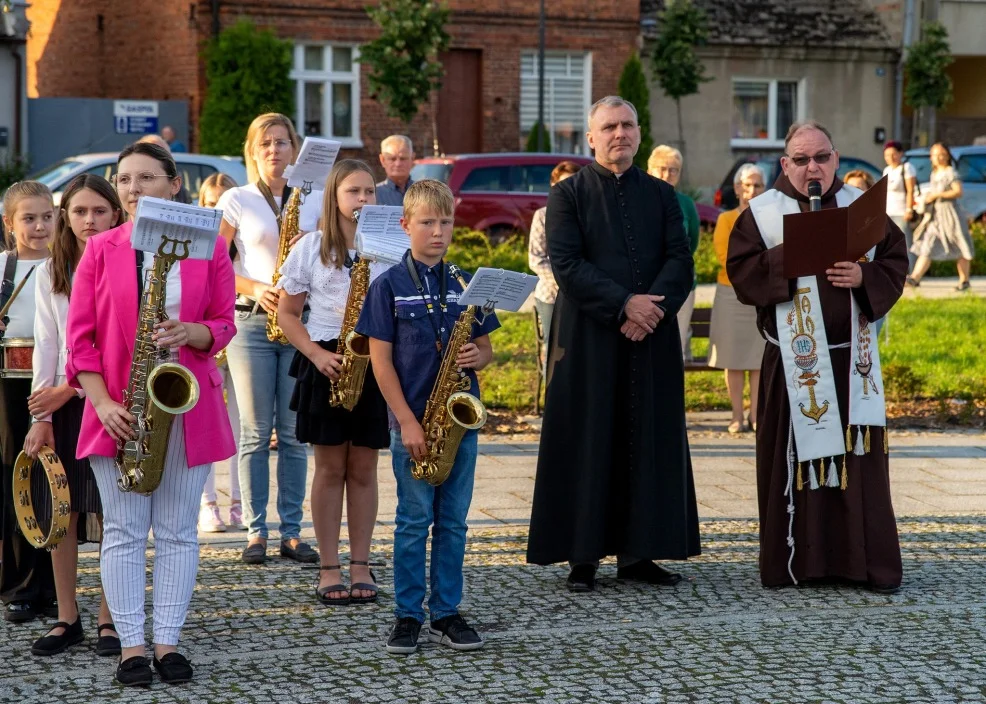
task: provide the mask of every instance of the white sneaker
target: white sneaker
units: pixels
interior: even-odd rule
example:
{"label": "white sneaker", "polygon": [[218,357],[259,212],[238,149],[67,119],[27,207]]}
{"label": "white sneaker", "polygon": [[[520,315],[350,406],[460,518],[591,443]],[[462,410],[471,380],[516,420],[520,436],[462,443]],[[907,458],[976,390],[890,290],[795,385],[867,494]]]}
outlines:
{"label": "white sneaker", "polygon": [[229,516],[228,526],[236,530],[246,530],[247,526],[243,520],[243,514],[242,505],[240,502],[236,502],[231,505]]}
{"label": "white sneaker", "polygon": [[227,528],[226,524],[221,519],[218,506],[214,504],[212,505],[206,504],[201,506],[199,522],[199,530],[203,532],[212,533],[225,532]]}

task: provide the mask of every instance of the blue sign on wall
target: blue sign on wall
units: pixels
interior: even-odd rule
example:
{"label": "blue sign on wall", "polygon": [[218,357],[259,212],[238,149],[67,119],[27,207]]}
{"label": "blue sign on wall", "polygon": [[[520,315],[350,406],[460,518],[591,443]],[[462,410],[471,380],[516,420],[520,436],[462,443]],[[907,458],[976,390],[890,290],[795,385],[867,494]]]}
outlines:
{"label": "blue sign on wall", "polygon": [[114,116],[115,128],[116,134],[152,134],[158,132],[158,117],[128,117]]}
{"label": "blue sign on wall", "polygon": [[114,101],[114,126],[116,134],[149,134],[158,132],[158,123],[159,109],[157,101]]}

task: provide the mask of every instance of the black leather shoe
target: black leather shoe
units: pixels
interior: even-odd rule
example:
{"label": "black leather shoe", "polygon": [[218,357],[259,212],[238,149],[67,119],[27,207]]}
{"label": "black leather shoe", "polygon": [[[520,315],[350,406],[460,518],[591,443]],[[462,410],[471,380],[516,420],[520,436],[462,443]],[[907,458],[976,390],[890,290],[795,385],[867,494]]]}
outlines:
{"label": "black leather shoe", "polygon": [[34,605],[30,602],[22,601],[15,601],[6,605],[4,609],[4,619],[9,622],[16,623],[21,623],[33,620],[37,615]]}
{"label": "black leather shoe", "polygon": [[118,636],[112,635],[101,635],[104,630],[115,631],[115,627],[113,623],[107,623],[97,626],[97,644],[95,649],[95,653],[100,656],[119,656],[121,653],[121,642]]}
{"label": "black leather shoe", "polygon": [[162,681],[166,683],[173,684],[188,682],[193,678],[193,669],[189,661],[182,654],[175,652],[167,654],[159,660],[155,657],[153,661],[154,668],[157,670]]}
{"label": "black leather shoe", "polygon": [[280,556],[302,563],[315,563],[319,561],[319,554],[309,545],[303,542],[299,542],[293,547],[286,541],[282,541],[280,545]]}
{"label": "black leather shoe", "polygon": [[680,582],[683,578],[680,574],[667,571],[650,560],[644,560],[626,567],[618,568],[617,577],[625,580],[640,581],[645,583],[666,586],[672,586]]}
{"label": "black leather shoe", "polygon": [[900,590],[900,585],[892,585],[870,584],[866,586],[870,591],[878,594],[887,595],[895,594]]}
{"label": "black leather shoe", "polygon": [[574,592],[588,592],[594,590],[596,569],[594,565],[588,564],[576,564],[571,570],[566,582],[568,590]]}
{"label": "black leather shoe", "polygon": [[57,618],[59,614],[58,609],[58,602],[56,598],[50,598],[39,601],[35,606],[35,610],[36,612],[52,618]]}
{"label": "black leather shoe", "polygon": [[150,686],[153,677],[152,671],[145,656],[134,656],[120,663],[116,671],[115,678],[122,686]]}
{"label": "black leather shoe", "polygon": [[32,654],[40,656],[51,656],[63,652],[71,646],[82,642],[85,638],[82,625],[80,614],[72,625],[62,621],[57,622],[52,626],[51,630],[62,628],[62,633],[56,635],[48,634],[38,639],[33,645],[31,649]]}

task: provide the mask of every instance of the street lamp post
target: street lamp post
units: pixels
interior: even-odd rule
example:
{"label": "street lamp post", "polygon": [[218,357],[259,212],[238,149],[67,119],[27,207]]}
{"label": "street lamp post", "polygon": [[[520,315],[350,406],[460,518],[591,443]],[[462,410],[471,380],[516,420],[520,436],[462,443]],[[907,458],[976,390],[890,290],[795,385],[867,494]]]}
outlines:
{"label": "street lamp post", "polygon": [[540,0],[539,33],[538,80],[538,114],[537,123],[534,127],[538,130],[537,139],[537,148],[538,152],[543,152],[545,147],[544,142],[544,134],[545,130],[544,119],[544,85],[545,79],[544,75],[545,67],[545,0]]}

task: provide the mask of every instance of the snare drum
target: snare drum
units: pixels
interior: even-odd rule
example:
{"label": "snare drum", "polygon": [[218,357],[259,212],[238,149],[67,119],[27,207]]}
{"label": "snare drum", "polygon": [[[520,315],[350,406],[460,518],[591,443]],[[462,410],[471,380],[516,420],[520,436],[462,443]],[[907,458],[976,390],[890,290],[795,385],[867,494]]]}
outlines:
{"label": "snare drum", "polygon": [[0,378],[19,378],[32,379],[34,342],[34,338],[0,338]]}

